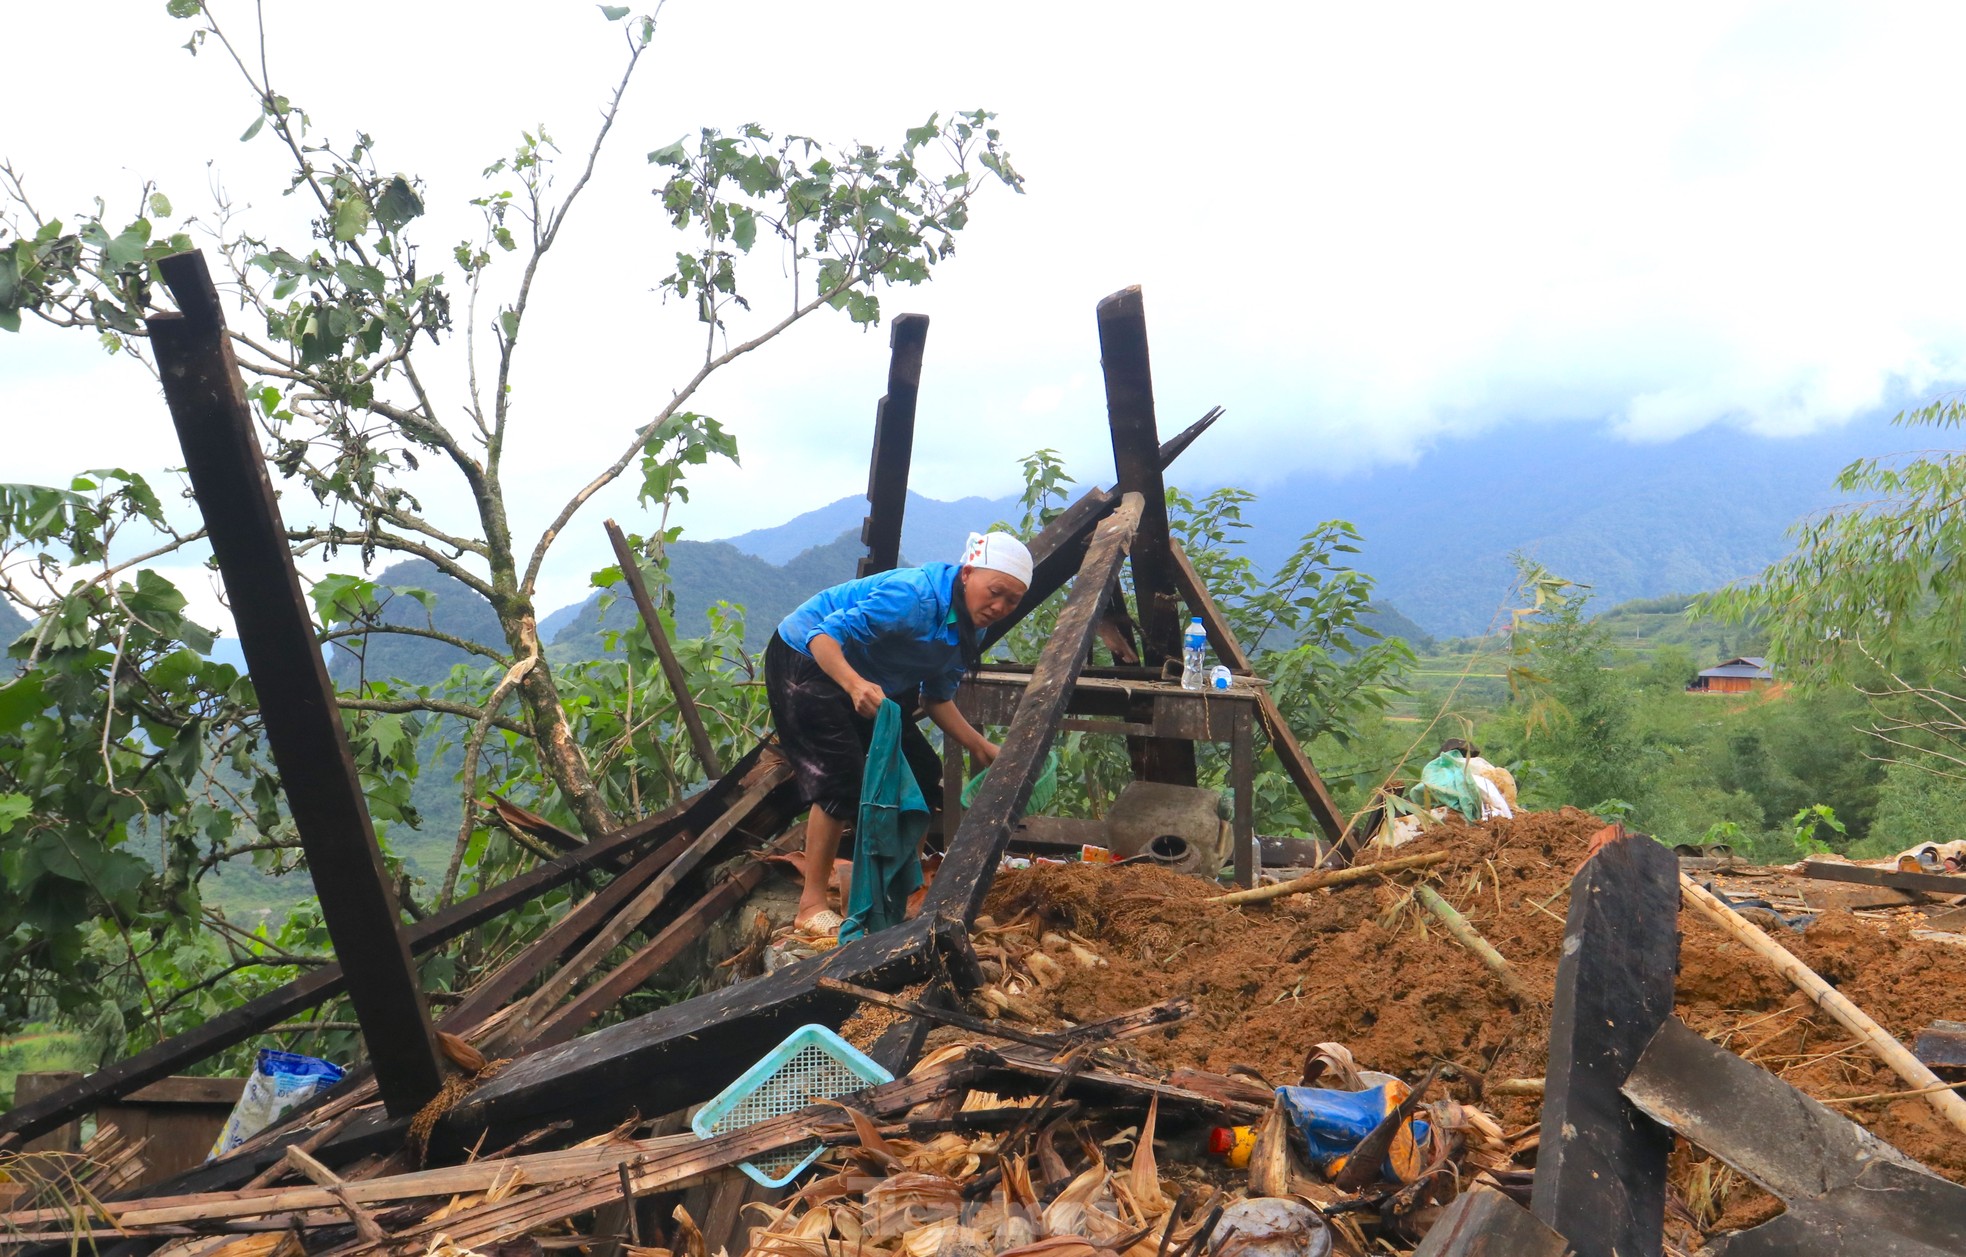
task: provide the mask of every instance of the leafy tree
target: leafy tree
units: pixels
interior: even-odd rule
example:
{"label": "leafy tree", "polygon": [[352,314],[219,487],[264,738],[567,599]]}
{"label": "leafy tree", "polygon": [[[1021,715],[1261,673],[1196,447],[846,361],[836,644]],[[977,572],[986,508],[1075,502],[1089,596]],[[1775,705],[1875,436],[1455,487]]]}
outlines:
{"label": "leafy tree", "polygon": [[1538,770],[1527,775],[1531,794],[1547,803],[1587,807],[1643,798],[1647,790],[1651,759],[1635,725],[1637,691],[1630,678],[1609,668],[1609,638],[1603,627],[1586,619],[1589,589],[1555,577],[1529,560],[1517,561],[1526,605],[1513,619],[1511,680],[1518,704],[1511,747],[1497,752],[1526,759]]}
{"label": "leafy tree", "polygon": [[[191,49],[217,46],[229,56],[261,108],[245,139],[266,132],[293,160],[292,190],[317,208],[312,241],[291,248],[225,229],[217,247],[257,328],[233,335],[274,467],[328,510],[318,522],[291,521],[298,551],[355,549],[365,560],[380,550],[423,558],[484,596],[498,614],[504,641],[473,644],[504,676],[446,713],[490,723],[508,694],[565,804],[589,833],[614,827],[617,819],[582,752],[537,636],[534,592],[553,544],[592,496],[625,474],[639,473],[642,498],[662,509],[684,497],[687,468],[737,453],[723,425],[686,407],[709,378],[815,312],[831,307],[866,325],[879,321],[879,287],[923,283],[950,253],[984,182],[1020,186],[987,112],[932,117],[891,148],[836,146],[747,124],[729,133],[713,128],[650,151],[662,214],[679,238],[672,269],[656,282],[698,321],[703,347],[699,363],[650,414],[627,426],[616,452],[530,542],[514,535],[507,511],[504,455],[517,397],[515,374],[535,282],[566,230],[617,122],[626,92],[655,36],[655,19],[605,9],[623,28],[622,71],[591,140],[577,154],[561,191],[562,148],[544,128],[526,131],[512,153],[487,165],[481,234],[433,257],[415,232],[425,209],[421,181],[380,167],[368,132],[337,140],[278,90],[261,57],[245,56],[206,4],[173,0],[171,12],[192,22]],[[125,227],[90,213],[71,227],[37,209],[16,172],[6,172],[11,211],[0,305],[9,326],[24,313],[95,332],[123,351],[142,356],[142,318],[159,307],[153,261],[189,242],[158,230],[170,203],[153,194]],[[412,474],[428,459],[449,470],[470,495],[472,517],[441,521],[425,514]],[[752,264],[759,253],[789,272],[788,301],[778,314],[749,320]],[[441,381],[422,364],[429,344],[461,335],[468,367],[461,380]],[[512,298],[481,314],[493,270],[510,264],[519,270]],[[390,696],[391,710],[438,711],[414,696]],[[418,632],[410,625],[370,623],[370,632]]]}
{"label": "leafy tree", "polygon": [[[1708,596],[1699,604],[1701,612],[1728,621],[1760,620],[1766,627],[1768,656],[1783,678],[1815,690],[1852,686],[1868,704],[1866,731],[1880,744],[1874,753],[1948,776],[1966,777],[1966,687],[1956,646],[1966,620],[1966,450],[1941,450],[1914,455],[1861,459],[1844,468],[1835,485],[1846,501],[1803,521],[1792,530],[1795,549],[1751,582]],[[1966,421],[1966,401],[1945,399],[1895,418],[1900,428],[1951,431]]]}
{"label": "leafy tree", "polygon": [[[380,827],[417,821],[409,792],[431,740],[458,748],[463,825],[437,899],[504,875],[534,853],[486,828],[478,806],[485,789],[531,785],[533,804],[596,834],[666,802],[699,773],[668,740],[674,704],[634,634],[625,658],[555,669],[539,641],[535,591],[556,542],[596,494],[626,476],[661,522],[637,543],[660,590],[670,505],[687,499],[690,470],[738,454],[734,434],[689,406],[707,381],[821,310],[876,325],[883,288],[924,283],[951,254],[984,187],[1022,188],[989,113],[934,114],[889,146],[833,144],[752,124],[703,130],[648,151],[657,204],[646,234],[670,233],[673,259],[650,276],[701,345],[695,364],[617,434],[617,443],[535,538],[514,532],[506,451],[519,411],[535,284],[559,256],[598,163],[626,128],[622,104],[656,38],[656,18],[602,7],[619,40],[619,71],[591,137],[569,152],[542,126],[486,166],[474,237],[454,244],[423,238],[426,185],[379,163],[377,140],[359,128],[331,134],[278,88],[267,48],[244,43],[200,0],[168,0],[194,52],[222,53],[256,104],[243,140],[275,145],[292,165],[287,192],[312,208],[310,238],[279,242],[254,235],[225,195],[205,222],[220,273],[244,308],[231,335],[297,554],[325,560],[418,557],[485,599],[498,619],[496,637],[467,641],[385,608],[420,594],[341,574],[311,589],[324,636],[356,651],[384,633],[447,641],[469,658],[440,682],[406,685],[372,674],[339,700]],[[142,1008],[142,966],[195,983],[198,913],[197,874],[239,855],[291,866],[294,842],[258,741],[251,682],[208,657],[211,633],[183,619],[183,598],[143,565],[203,539],[200,531],[138,476],[108,471],[77,478],[72,488],[0,488],[0,577],[34,625],[10,652],[20,673],[0,689],[0,846],[8,927],[0,945],[0,1025],[17,1024],[38,999],[68,1007],[119,965],[133,1018],[162,1034],[168,1010]],[[30,197],[26,173],[0,162],[0,329],[18,330],[24,317],[94,335],[108,349],[149,367],[143,319],[167,306],[154,263],[193,244],[163,192],[146,185],[121,215],[105,205],[59,217]],[[679,647],[728,745],[751,735],[758,722],[735,612]],[[227,945],[225,963],[307,963],[263,932]],[[446,477],[469,506],[444,518],[423,504]],[[104,932],[121,942],[105,961]]]}

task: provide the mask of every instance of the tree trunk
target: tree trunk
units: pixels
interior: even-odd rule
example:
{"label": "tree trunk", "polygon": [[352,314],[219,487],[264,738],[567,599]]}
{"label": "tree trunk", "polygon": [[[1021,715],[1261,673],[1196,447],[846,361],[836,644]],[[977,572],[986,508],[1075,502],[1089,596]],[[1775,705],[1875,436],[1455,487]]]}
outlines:
{"label": "tree trunk", "polygon": [[[619,827],[620,822],[603,803],[584,756],[573,735],[537,633],[536,617],[530,605],[522,604],[500,614],[509,644],[518,657],[537,656],[537,661],[516,687],[534,736],[541,767],[554,780],[587,837],[592,839]],[[465,800],[466,807],[474,806],[474,800]]]}

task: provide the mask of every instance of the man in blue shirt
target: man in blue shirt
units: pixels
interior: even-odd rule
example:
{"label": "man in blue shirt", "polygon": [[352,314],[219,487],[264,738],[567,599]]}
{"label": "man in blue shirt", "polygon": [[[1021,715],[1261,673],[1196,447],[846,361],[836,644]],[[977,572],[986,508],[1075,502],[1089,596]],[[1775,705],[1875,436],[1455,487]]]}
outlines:
{"label": "man in blue shirt", "polygon": [[[767,689],[781,750],[792,767],[802,802],[809,805],[803,868],[805,882],[795,921],[813,932],[836,932],[840,918],[827,907],[828,881],[848,821],[856,811],[874,715],[890,697],[907,713],[917,706],[953,742],[987,765],[999,749],[968,723],[952,700],[964,672],[979,665],[983,632],[1015,611],[1030,585],[1031,559],[1027,549],[1010,533],[972,534],[961,562],[891,570],[827,589],[809,599],[780,623],[765,656]],[[939,805],[941,763],[916,724],[907,722],[900,746],[932,811]]]}

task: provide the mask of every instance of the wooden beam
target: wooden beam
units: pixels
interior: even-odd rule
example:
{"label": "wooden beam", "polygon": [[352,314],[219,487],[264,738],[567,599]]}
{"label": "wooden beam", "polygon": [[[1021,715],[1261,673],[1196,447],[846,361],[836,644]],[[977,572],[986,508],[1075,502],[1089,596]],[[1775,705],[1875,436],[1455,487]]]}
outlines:
{"label": "wooden beam", "polygon": [[1758,1227],[1713,1238],[1707,1251],[1732,1257],[1925,1257],[1966,1252],[1966,1189],[1938,1177],[1860,1126],[1751,1063],[1703,1038],[1675,1018],[1666,1021],[1629,1075],[1623,1092],[1645,1113],[1783,1200],[1784,1212]]}
{"label": "wooden beam", "polygon": [[[1119,504],[1119,494],[1095,487],[1079,497],[1027,543],[1034,560],[1034,572],[1029,591],[1013,614],[986,631],[984,651],[1001,640],[1019,622],[1072,579],[1077,572],[1095,528]],[[1186,447],[1213,423],[1219,409],[1160,446],[1158,463],[1163,472]],[[1159,676],[1159,669],[1141,669],[1144,675]]]}
{"label": "wooden beam", "polygon": [[1141,495],[1128,493],[1119,509],[1099,526],[1048,643],[1024,692],[997,757],[971,807],[964,815],[924,903],[923,916],[942,915],[967,925],[979,910],[1056,735],[1099,622],[1099,614],[1111,581],[1134,538],[1143,509]]}
{"label": "wooden beam", "polygon": [[[683,911],[636,952],[571,1001],[548,1016],[525,1042],[533,1049],[565,1042],[677,959],[723,917],[740,905],[764,880],[769,869],[762,858],[745,865]],[[778,850],[789,850],[804,840],[801,832],[779,843]]]}
{"label": "wooden beam", "polygon": [[1635,1108],[1619,1089],[1672,1010],[1678,957],[1678,864],[1671,851],[1644,834],[1618,837],[1591,856],[1573,880],[1553,1008],[1539,1151],[1531,1208],[1538,1218],[1566,1238],[1580,1257],[1661,1252],[1671,1133]]}
{"label": "wooden beam", "polygon": [[1209,429],[1224,413],[1224,408],[1217,406],[1207,411],[1201,418],[1178,434],[1162,443],[1158,451],[1159,465],[1163,471],[1201,435]]}
{"label": "wooden beam", "polygon": [[867,493],[870,509],[864,520],[860,537],[868,552],[860,561],[856,575],[863,577],[898,567],[908,487],[920,379],[929,317],[905,312],[895,317],[890,324],[891,353],[886,392],[877,407]]}
{"label": "wooden beam", "polygon": [[639,560],[616,521],[609,519],[604,524],[620,568],[643,621],[686,730],[694,753],[708,778],[717,779],[723,776],[723,771],[702,721],[684,671],[666,635],[640,569]]}
{"label": "wooden beam", "polygon": [[[1140,288],[1134,285],[1102,300],[1096,309],[1110,430],[1116,470],[1116,493],[1141,493],[1144,506],[1130,554],[1142,663],[1153,669],[1180,658],[1182,629],[1177,610],[1172,559],[1143,300]],[[1193,744],[1170,739],[1128,739],[1136,776],[1146,780],[1190,786],[1197,784]]]}
{"label": "wooden beam", "polygon": [[840,1023],[856,1004],[848,997],[819,989],[816,979],[825,974],[879,989],[897,989],[937,972],[936,923],[925,914],[918,919],[785,966],[760,977],[645,1014],[518,1058],[459,1102],[440,1126],[455,1147],[471,1147],[485,1131],[490,1141],[520,1135],[543,1123],[568,1117],[587,1130],[607,1129],[631,1109],[649,1114],[673,1111],[712,1095],[739,1076],[771,1046],[806,1022]]}
{"label": "wooden beam", "polygon": [[[85,1077],[74,1084],[0,1114],[0,1148],[59,1127],[102,1104],[212,1056],[345,991],[347,979],[340,964],[329,964],[211,1019],[195,1029],[173,1037]],[[411,954],[422,955],[499,916],[673,832],[700,809],[708,811],[736,793],[734,781],[596,841],[474,897],[460,901],[405,929]],[[744,763],[755,763],[756,749]]]}
{"label": "wooden beam", "polygon": [[536,1027],[544,1021],[561,999],[589,974],[646,919],[655,912],[685,878],[768,798],[773,791],[790,779],[790,767],[778,762],[758,778],[718,819],[688,843],[662,871],[607,920],[571,959],[557,967],[502,1024],[497,1039],[525,1042]]}
{"label": "wooden beam", "polygon": [[1904,872],[1830,862],[1810,860],[1803,862],[1800,872],[1805,878],[1849,883],[1942,895],[1966,895],[1966,875],[1952,875]]}
{"label": "wooden beam", "polygon": [[1429,1230],[1412,1257],[1564,1257],[1570,1250],[1564,1239],[1501,1192],[1478,1185],[1452,1202]]}
{"label": "wooden beam", "polygon": [[[1346,833],[1347,823],[1310,759],[1288,725],[1268,688],[1261,688],[1257,700],[1259,720],[1280,764],[1305,800],[1316,823],[1335,844]],[[1195,567],[1177,541],[1170,541],[1170,553],[1178,587],[1192,614],[1202,619],[1212,650],[1234,673],[1253,675],[1253,663],[1220,610]]]}
{"label": "wooden beam", "polygon": [[194,493],[227,590],[265,732],[337,958],[350,974],[349,995],[387,1107],[393,1115],[412,1114],[439,1091],[444,1075],[425,1003],[400,926],[400,913],[382,859],[254,426],[215,290],[201,252],[164,257],[157,265],[180,310],[147,319],[151,343]]}

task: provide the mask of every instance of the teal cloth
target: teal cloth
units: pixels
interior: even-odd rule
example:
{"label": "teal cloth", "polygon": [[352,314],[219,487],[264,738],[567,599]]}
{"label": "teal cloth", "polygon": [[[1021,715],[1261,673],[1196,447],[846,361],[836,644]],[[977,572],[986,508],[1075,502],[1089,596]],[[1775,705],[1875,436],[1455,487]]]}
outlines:
{"label": "teal cloth", "polygon": [[909,898],[924,883],[918,851],[930,817],[925,800],[901,750],[902,714],[895,701],[883,701],[875,720],[862,785],[856,829],[848,915],[838,934],[842,943],[902,923]]}
{"label": "teal cloth", "polygon": [[1464,757],[1460,751],[1449,750],[1443,752],[1423,768],[1420,783],[1407,790],[1407,798],[1423,807],[1449,806],[1471,821],[1479,821],[1481,817],[1480,797]]}

